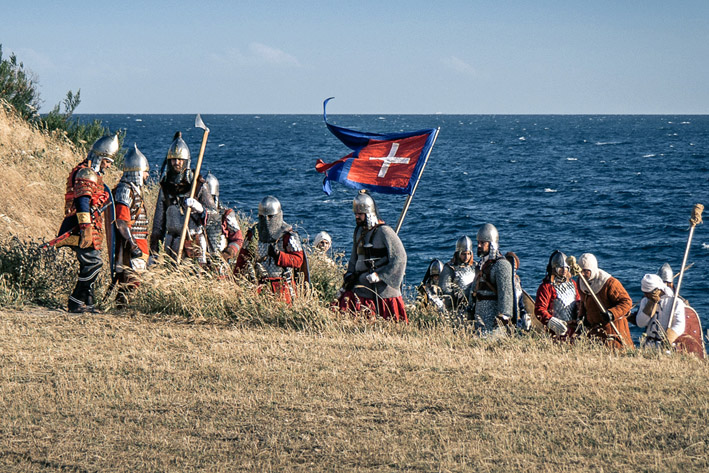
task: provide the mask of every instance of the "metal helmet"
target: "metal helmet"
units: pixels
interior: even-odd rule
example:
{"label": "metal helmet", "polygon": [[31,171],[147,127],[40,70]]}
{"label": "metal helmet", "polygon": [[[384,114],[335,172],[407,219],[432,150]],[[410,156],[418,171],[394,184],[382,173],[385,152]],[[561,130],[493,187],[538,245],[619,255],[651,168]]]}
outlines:
{"label": "metal helmet", "polygon": [[443,264],[440,260],[436,259],[433,259],[430,263],[429,265],[428,272],[430,276],[439,276],[443,269]]}
{"label": "metal helmet", "polygon": [[133,183],[139,186],[143,186],[143,173],[150,170],[148,161],[144,154],[137,148],[137,144],[134,143],[134,148],[129,149],[124,158],[123,169],[123,174],[121,180]]}
{"label": "metal helmet", "polygon": [[549,273],[554,275],[558,275],[558,270],[562,268],[570,268],[566,260],[566,255],[562,252],[556,249],[551,255],[549,261],[549,265],[547,269]]}
{"label": "metal helmet", "polygon": [[174,159],[187,161],[187,168],[189,168],[190,162],[191,157],[189,149],[186,143],[182,138],[182,133],[178,131],[175,135],[166,156],[166,160],[170,160]]}
{"label": "metal helmet", "polygon": [[660,268],[656,274],[661,278],[663,282],[668,283],[672,283],[674,279],[674,274],[672,269],[669,263],[664,263]]}
{"label": "metal helmet", "polygon": [[258,216],[273,216],[277,214],[282,212],[281,204],[278,199],[272,196],[267,196],[259,203],[258,210]]}
{"label": "metal helmet", "polygon": [[457,240],[456,245],[456,253],[460,254],[460,253],[468,251],[472,253],[474,247],[473,242],[471,238],[467,236],[462,236]]}
{"label": "metal helmet", "polygon": [[279,200],[272,196],[266,196],[259,204],[258,211],[259,221],[258,225],[259,237],[259,241],[266,242],[271,242],[276,240],[280,235],[284,226],[282,209]]}
{"label": "metal helmet", "polygon": [[489,223],[486,223],[478,230],[477,235],[477,242],[489,242],[496,248],[498,248],[499,239],[499,235],[497,230],[495,226]]}
{"label": "metal helmet", "polygon": [[116,134],[99,138],[92,146],[87,157],[91,162],[92,169],[96,172],[100,171],[102,161],[105,160],[113,164],[113,157],[119,149],[118,132]]}
{"label": "metal helmet", "polygon": [[378,223],[379,219],[374,199],[367,193],[361,190],[355,197],[353,201],[353,213],[358,214],[365,214],[367,227],[372,228]]}
{"label": "metal helmet", "polygon": [[205,179],[206,180],[206,184],[210,194],[211,194],[216,205],[218,205],[219,193],[219,182],[217,178],[209,171]]}

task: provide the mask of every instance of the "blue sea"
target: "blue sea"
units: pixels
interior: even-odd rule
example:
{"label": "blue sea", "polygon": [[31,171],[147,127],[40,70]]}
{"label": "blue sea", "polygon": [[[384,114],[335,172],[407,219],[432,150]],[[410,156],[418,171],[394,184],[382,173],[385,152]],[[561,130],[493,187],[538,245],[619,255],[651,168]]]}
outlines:
{"label": "blue sea", "polygon": [[[519,272],[523,287],[533,296],[543,277],[549,256],[556,248],[577,257],[584,252],[595,253],[601,267],[621,281],[637,305],[641,297],[640,281],[645,273],[655,273],[665,261],[679,272],[688,236],[688,220],[695,203],[708,204],[709,164],[709,116],[641,115],[328,115],[330,123],[363,131],[385,133],[440,127],[440,133],[399,235],[409,255],[405,284],[411,288],[420,282],[431,258],[451,259],[457,238],[465,234],[474,239],[478,228],[487,221],[498,227],[502,251],[516,251],[521,261]],[[296,225],[302,237],[310,238],[323,229],[333,236],[335,248],[350,254],[354,221],[351,203],[356,191],[334,182],[331,196],[322,193],[322,176],[313,169],[317,158],[332,162],[351,152],[328,131],[320,115],[202,115],[210,131],[203,164],[203,175],[209,170],[220,179],[222,201],[256,219],[258,202],[268,194],[280,198],[286,222]],[[203,131],[194,127],[195,115],[135,115],[79,115],[80,120],[99,119],[112,130],[123,129],[126,133],[124,147],[136,143],[151,162],[156,176],[175,132],[179,130],[190,147],[195,166]],[[695,230],[688,261],[695,264],[686,273],[680,290],[699,313],[705,330],[709,327],[709,225],[699,225]],[[407,196],[374,195],[384,219],[394,227]]]}

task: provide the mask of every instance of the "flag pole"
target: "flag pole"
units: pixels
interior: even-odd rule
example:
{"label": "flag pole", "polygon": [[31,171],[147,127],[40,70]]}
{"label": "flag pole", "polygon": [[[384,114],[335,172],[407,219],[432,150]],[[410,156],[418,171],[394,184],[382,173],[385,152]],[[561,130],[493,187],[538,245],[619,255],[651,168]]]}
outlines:
{"label": "flag pole", "polygon": [[425,169],[427,162],[436,140],[440,130],[440,126],[436,130],[432,143],[428,151],[426,156],[420,173],[411,193],[407,198],[401,214],[398,220],[396,225],[395,232],[398,234],[401,227],[404,219],[417,188],[418,184]]}

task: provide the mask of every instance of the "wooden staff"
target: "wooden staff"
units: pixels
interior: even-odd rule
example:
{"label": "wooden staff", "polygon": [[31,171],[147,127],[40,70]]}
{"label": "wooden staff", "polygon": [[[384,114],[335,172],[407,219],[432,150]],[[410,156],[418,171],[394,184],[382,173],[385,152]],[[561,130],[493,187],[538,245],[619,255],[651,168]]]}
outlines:
{"label": "wooden staff", "polygon": [[[203,122],[199,114],[197,114],[195,121],[195,127],[203,129],[204,131],[200,150],[190,193],[190,198],[194,198],[200,174],[200,171],[209,132],[210,131]],[[187,233],[191,211],[189,205],[186,210],[185,219],[184,221],[176,260],[178,265],[180,262],[185,240]]]}
{"label": "wooden staff", "polygon": [[689,220],[690,225],[688,238],[677,285],[668,323],[668,330],[672,324],[682,282],[684,273],[687,268],[685,266],[687,261],[695,226],[702,223],[702,212],[704,208],[703,204],[698,203],[693,207],[692,215]]}

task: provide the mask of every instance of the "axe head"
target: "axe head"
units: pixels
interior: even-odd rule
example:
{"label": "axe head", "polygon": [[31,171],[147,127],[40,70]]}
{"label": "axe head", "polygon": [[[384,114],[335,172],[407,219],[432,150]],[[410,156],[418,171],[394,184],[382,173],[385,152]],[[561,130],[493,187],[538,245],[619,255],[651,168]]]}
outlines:
{"label": "axe head", "polygon": [[201,118],[200,114],[197,114],[197,115],[195,119],[195,127],[202,129],[208,132],[209,132],[209,128],[207,127],[206,126]]}

